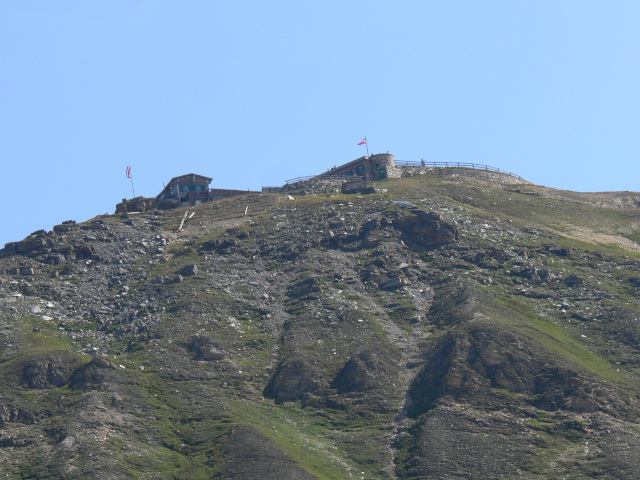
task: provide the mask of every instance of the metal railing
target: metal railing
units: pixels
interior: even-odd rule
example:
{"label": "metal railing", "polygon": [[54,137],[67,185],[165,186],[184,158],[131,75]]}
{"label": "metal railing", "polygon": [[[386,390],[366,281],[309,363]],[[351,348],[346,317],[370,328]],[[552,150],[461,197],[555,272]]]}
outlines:
{"label": "metal railing", "polygon": [[460,162],[431,162],[413,161],[395,160],[396,166],[417,166],[434,167],[445,168],[443,167],[468,168],[503,173],[514,177],[521,180],[525,180],[521,176],[509,171],[483,164]]}

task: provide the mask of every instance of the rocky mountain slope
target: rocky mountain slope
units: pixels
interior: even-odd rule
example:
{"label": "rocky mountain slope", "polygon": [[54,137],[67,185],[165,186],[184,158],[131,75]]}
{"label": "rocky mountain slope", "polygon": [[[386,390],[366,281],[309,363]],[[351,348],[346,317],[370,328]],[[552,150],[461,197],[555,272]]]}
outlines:
{"label": "rocky mountain slope", "polygon": [[387,192],[368,195],[250,195],[179,210],[101,216],[84,223],[65,222],[50,232],[41,231],[0,250],[0,471],[5,478],[196,479],[382,479],[575,478],[636,479],[640,470],[640,310],[639,193],[578,194],[517,182],[506,176],[451,168],[377,184]]}

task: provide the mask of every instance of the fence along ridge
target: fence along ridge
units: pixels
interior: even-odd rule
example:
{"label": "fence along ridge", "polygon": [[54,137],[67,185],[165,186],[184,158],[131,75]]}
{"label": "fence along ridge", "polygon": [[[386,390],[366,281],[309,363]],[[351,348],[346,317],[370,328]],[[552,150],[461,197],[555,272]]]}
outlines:
{"label": "fence along ridge", "polygon": [[[396,166],[418,166],[442,168],[446,168],[450,167],[455,168],[468,168],[506,174],[524,181],[524,178],[512,172],[495,167],[483,164],[464,162],[427,162],[417,161],[395,160]],[[337,179],[344,180],[346,177],[342,175],[326,175],[321,174],[317,175],[303,176],[290,179],[285,181],[285,184],[291,184],[312,179]],[[359,178],[356,176],[354,177],[347,177],[350,178]]]}
{"label": "fence along ridge", "polygon": [[395,160],[396,166],[415,166],[438,167],[443,167],[468,168],[489,171],[506,174],[522,180],[525,179],[513,172],[483,164],[464,162],[429,162],[415,161]]}

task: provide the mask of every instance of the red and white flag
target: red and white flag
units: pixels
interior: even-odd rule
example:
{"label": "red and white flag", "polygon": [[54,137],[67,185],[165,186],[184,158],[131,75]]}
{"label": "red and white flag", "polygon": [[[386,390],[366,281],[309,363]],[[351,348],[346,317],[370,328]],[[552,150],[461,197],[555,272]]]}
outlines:
{"label": "red and white flag", "polygon": [[357,144],[360,145],[367,144],[367,141],[366,136],[362,141]]}
{"label": "red and white flag", "polygon": [[128,178],[132,178],[131,173],[131,167],[129,166],[127,166],[126,171],[126,175]]}

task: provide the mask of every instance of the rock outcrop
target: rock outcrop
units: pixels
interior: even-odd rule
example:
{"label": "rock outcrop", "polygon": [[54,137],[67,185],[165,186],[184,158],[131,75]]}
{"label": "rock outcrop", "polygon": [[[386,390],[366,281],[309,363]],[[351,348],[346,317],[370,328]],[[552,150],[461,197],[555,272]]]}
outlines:
{"label": "rock outcrop", "polygon": [[278,403],[301,400],[305,399],[307,394],[312,393],[320,387],[320,379],[317,370],[303,360],[299,360],[280,365],[276,373],[265,389],[264,394],[268,397],[272,398]]}

